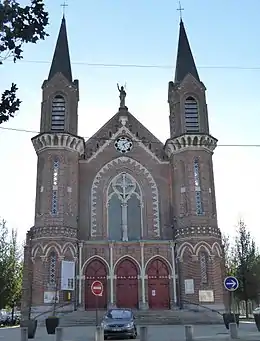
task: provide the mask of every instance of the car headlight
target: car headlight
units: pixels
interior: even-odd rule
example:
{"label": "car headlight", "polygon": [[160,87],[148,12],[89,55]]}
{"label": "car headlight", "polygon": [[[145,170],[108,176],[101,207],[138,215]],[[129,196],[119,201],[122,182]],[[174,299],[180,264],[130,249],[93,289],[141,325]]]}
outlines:
{"label": "car headlight", "polygon": [[128,328],[132,328],[134,326],[133,322],[126,324],[126,326],[124,327]]}

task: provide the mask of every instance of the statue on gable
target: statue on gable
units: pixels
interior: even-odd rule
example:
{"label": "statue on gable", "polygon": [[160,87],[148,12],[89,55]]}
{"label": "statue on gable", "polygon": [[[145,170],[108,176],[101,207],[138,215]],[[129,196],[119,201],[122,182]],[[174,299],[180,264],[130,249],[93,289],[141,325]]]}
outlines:
{"label": "statue on gable", "polygon": [[119,96],[120,100],[120,108],[126,108],[125,101],[126,96],[126,92],[124,86],[119,87],[119,84],[117,84],[117,87],[120,94]]}

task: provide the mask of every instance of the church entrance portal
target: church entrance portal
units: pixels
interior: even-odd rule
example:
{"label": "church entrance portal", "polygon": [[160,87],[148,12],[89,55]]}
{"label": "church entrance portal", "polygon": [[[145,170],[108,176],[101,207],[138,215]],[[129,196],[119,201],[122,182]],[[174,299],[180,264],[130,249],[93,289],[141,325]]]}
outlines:
{"label": "church entrance portal", "polygon": [[[107,271],[106,267],[99,259],[95,259],[90,262],[87,267],[85,275],[85,309],[87,310],[91,310],[96,308],[96,304],[99,309],[106,309],[107,305]],[[91,291],[91,286],[94,280],[99,280],[103,285],[104,290],[103,291],[103,295],[99,297],[94,296]]]}
{"label": "church entrance portal", "polygon": [[117,275],[116,284],[116,303],[117,307],[138,309],[138,271],[137,267],[134,262],[128,259],[126,259],[121,261],[118,265],[116,269],[116,277]]}
{"label": "church entrance portal", "polygon": [[169,282],[169,273],[168,268],[164,261],[157,259],[153,259],[148,265],[147,273],[148,277],[148,301],[150,309],[170,309]]}

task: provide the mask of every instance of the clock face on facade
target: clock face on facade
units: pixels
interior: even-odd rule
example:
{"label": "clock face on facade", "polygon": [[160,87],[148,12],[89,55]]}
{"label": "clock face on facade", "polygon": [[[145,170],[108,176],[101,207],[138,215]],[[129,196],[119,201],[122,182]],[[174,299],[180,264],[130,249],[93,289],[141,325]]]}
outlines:
{"label": "clock face on facade", "polygon": [[126,153],[130,151],[131,151],[132,147],[133,147],[133,143],[131,139],[127,137],[122,137],[124,136],[120,137],[116,140],[114,145],[115,145],[116,150],[117,150],[122,153]]}

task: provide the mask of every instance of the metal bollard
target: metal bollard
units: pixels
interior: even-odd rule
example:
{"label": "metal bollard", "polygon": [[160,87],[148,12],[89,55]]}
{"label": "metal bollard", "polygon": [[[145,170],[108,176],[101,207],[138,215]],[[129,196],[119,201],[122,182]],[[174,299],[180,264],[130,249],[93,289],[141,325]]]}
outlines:
{"label": "metal bollard", "polygon": [[104,331],[103,327],[99,326],[96,327],[95,336],[95,341],[104,341]]}
{"label": "metal bollard", "polygon": [[28,328],[26,327],[21,327],[21,341],[28,341]]}
{"label": "metal bollard", "polygon": [[146,326],[141,326],[140,329],[140,341],[147,341],[148,337],[148,331]]}
{"label": "metal bollard", "polygon": [[63,341],[63,328],[59,327],[56,327],[55,333],[56,335],[56,341]]}
{"label": "metal bollard", "polygon": [[238,339],[238,331],[237,324],[235,323],[230,323],[229,326],[230,339]]}
{"label": "metal bollard", "polygon": [[185,328],[185,340],[188,341],[192,341],[194,340],[193,335],[193,326],[191,325],[186,325]]}

